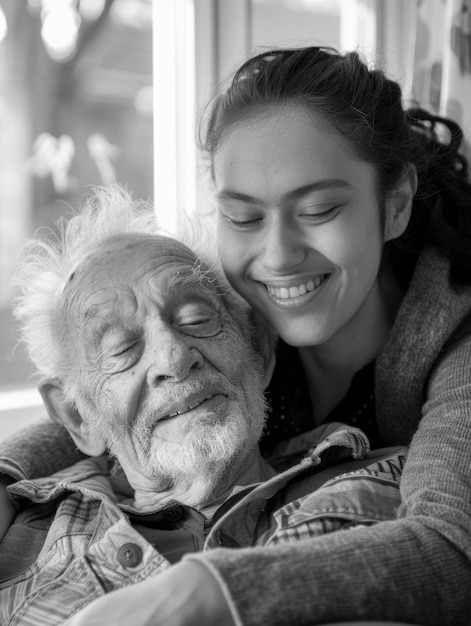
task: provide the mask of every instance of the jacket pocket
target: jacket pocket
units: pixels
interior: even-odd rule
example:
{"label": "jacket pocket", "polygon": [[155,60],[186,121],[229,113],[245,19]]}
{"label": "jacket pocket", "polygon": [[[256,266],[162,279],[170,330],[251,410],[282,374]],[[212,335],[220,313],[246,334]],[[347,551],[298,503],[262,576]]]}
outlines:
{"label": "jacket pocket", "polygon": [[370,470],[366,469],[341,476],[328,482],[319,490],[291,502],[273,513],[276,526],[271,533],[266,533],[264,538],[267,543],[282,543],[300,540],[362,525],[370,525],[383,521],[395,519],[401,500],[398,482],[394,479],[376,474]]}
{"label": "jacket pocket", "polygon": [[20,581],[11,581],[15,584],[0,592],[1,607],[5,625],[12,626],[54,626],[60,624],[92,601],[105,593],[103,586],[88,562],[87,558],[82,556],[75,559],[65,568],[49,571],[47,578],[42,576],[40,571]]}

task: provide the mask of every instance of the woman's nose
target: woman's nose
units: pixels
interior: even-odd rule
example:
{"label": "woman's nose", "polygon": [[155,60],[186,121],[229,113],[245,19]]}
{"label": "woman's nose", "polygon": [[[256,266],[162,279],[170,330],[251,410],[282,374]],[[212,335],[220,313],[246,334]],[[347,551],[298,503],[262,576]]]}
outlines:
{"label": "woman's nose", "polygon": [[152,361],[147,374],[149,385],[155,386],[164,381],[176,382],[180,382],[186,378],[191,371],[197,370],[202,368],[204,363],[204,359],[201,353],[195,347],[190,347],[175,333],[169,333],[159,344],[153,352]]}
{"label": "woman's nose", "polygon": [[301,263],[305,259],[304,247],[300,235],[292,226],[281,221],[271,224],[266,227],[260,252],[261,264],[267,269],[274,271],[284,271]]}

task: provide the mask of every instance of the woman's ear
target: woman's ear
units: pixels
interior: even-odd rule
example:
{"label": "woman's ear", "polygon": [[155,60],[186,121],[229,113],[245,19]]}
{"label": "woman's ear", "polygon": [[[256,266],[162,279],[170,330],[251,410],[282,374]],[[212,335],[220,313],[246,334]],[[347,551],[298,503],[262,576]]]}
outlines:
{"label": "woman's ear", "polygon": [[83,453],[89,456],[100,456],[105,453],[107,449],[105,444],[96,432],[87,421],[84,420],[74,404],[65,397],[61,387],[56,380],[46,380],[41,382],[38,388],[48,414],[52,420],[64,426],[67,430],[77,446]]}
{"label": "woman's ear", "polygon": [[400,182],[394,190],[389,195],[386,200],[385,215],[384,238],[384,242],[390,241],[399,237],[403,234],[406,229],[409,222],[412,210],[413,201],[417,188],[417,174],[415,166],[409,163],[405,168]]}

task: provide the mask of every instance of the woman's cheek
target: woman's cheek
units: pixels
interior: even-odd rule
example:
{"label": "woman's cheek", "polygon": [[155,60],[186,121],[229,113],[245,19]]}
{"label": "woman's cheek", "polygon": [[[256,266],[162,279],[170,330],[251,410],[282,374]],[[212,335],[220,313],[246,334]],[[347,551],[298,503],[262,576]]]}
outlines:
{"label": "woman's cheek", "polygon": [[237,280],[241,274],[242,256],[240,248],[235,245],[234,242],[229,240],[229,238],[224,238],[219,245],[219,257],[225,274],[230,283],[234,286],[234,282],[237,282]]}

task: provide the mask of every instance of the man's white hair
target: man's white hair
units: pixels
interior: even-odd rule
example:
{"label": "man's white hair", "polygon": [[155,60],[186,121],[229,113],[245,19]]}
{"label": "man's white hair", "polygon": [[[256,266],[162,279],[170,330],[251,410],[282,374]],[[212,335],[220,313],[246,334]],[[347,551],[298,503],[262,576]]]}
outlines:
{"label": "man's white hair", "polygon": [[[104,248],[107,241],[118,236],[138,234],[153,235],[168,235],[159,229],[151,202],[133,199],[127,190],[117,185],[95,189],[80,211],[68,220],[62,218],[58,223],[58,232],[54,239],[49,241],[35,237],[26,244],[23,261],[14,281],[20,288],[20,295],[14,303],[14,315],[19,323],[20,339],[23,343],[40,376],[65,381],[71,375],[73,365],[70,361],[63,331],[61,311],[61,296],[64,286],[75,270],[89,255]],[[218,291],[231,301],[230,310],[243,329],[247,316],[243,303],[232,291],[218,271],[217,275]],[[191,242],[191,229],[177,239],[192,248],[196,235]],[[202,276],[201,266],[208,268],[208,264],[195,255],[195,274]]]}

